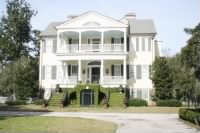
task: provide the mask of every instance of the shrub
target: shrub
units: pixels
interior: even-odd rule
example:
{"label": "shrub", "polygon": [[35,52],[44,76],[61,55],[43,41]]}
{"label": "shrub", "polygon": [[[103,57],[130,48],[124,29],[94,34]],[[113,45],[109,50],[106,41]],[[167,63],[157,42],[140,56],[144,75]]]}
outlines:
{"label": "shrub", "polygon": [[25,100],[18,100],[14,101],[6,101],[6,104],[9,105],[26,105],[27,103],[27,101]]}
{"label": "shrub", "polygon": [[38,105],[42,105],[44,102],[44,100],[42,99],[38,99],[34,101],[33,104]]}
{"label": "shrub", "polygon": [[128,102],[128,106],[147,106],[147,101],[146,100],[134,98],[135,99],[129,99]]}
{"label": "shrub", "polygon": [[172,100],[158,100],[157,102],[157,106],[170,107],[178,107],[182,106],[182,103],[179,101],[175,99],[170,99]]}
{"label": "shrub", "polygon": [[179,111],[179,118],[180,118],[187,121],[191,122],[195,124],[200,124],[200,112],[198,112],[194,109],[192,109],[180,108]]}

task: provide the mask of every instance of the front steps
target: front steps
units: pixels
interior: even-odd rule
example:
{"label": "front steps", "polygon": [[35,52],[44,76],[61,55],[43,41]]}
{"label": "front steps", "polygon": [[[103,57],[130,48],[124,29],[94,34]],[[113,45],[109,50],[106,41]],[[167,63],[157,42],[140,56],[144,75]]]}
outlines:
{"label": "front steps", "polygon": [[49,106],[60,106],[61,104],[61,100],[63,99],[64,93],[57,93],[53,94],[49,102],[48,103]]}
{"label": "front steps", "polygon": [[124,93],[122,93],[116,92],[118,93],[114,92],[116,93],[110,93],[109,104],[110,107],[123,107],[124,105],[123,100],[124,102]]}

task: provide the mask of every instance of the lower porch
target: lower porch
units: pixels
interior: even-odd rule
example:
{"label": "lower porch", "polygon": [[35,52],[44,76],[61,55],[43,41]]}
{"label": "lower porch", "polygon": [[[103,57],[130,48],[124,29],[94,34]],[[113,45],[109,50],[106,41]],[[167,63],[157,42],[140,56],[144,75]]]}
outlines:
{"label": "lower porch", "polygon": [[93,83],[108,87],[114,87],[125,86],[126,84],[126,60],[67,60],[63,61],[60,61],[60,65],[58,68],[58,84],[61,86],[65,87],[69,86],[72,87],[76,85],[78,84],[76,83],[82,83],[93,84]]}

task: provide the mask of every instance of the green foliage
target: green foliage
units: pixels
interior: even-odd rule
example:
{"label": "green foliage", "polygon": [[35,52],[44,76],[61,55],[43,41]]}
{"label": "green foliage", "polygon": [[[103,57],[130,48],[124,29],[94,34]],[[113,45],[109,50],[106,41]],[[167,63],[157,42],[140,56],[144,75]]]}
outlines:
{"label": "green foliage", "polygon": [[171,100],[158,100],[157,102],[157,106],[170,107],[178,107],[182,106],[182,104],[179,100],[173,99],[169,99]]}
{"label": "green foliage", "polygon": [[172,98],[173,91],[172,86],[173,88],[173,79],[172,72],[168,64],[168,62],[166,58],[164,57],[159,57],[161,58],[156,58],[154,63],[153,66],[153,71],[152,76],[151,78],[154,84],[155,92],[155,97],[156,99],[160,99],[165,100],[163,99],[168,99]]}
{"label": "green foliage", "polygon": [[36,99],[38,100],[34,100],[33,103],[33,104],[38,105],[43,105],[44,101],[43,99]]}
{"label": "green foliage", "polygon": [[192,109],[180,108],[179,111],[179,118],[180,118],[187,121],[191,122],[195,124],[197,124],[197,121],[199,125],[200,121],[200,111],[199,111],[196,109]]}
{"label": "green foliage", "polygon": [[96,84],[78,84],[75,88],[76,92],[77,104],[80,105],[80,94],[81,90],[87,89],[86,88],[87,85],[88,87],[88,88],[94,91],[94,99],[95,97],[94,101],[95,103],[93,104],[98,105],[99,101],[99,95],[100,85]]}
{"label": "green foliage", "polygon": [[6,14],[1,17],[0,24],[0,50],[1,48],[0,57],[0,62],[3,64],[7,64],[7,63],[18,59],[22,56],[29,56],[31,51],[33,50],[31,46],[26,44],[32,41],[32,37],[31,35],[32,33],[30,21],[31,22],[31,17],[35,16],[36,12],[35,11],[31,9],[30,5],[24,0],[8,0],[7,3],[6,10]]}
{"label": "green foliage", "polygon": [[15,101],[6,101],[6,104],[9,105],[26,105],[27,104],[26,100],[17,100]]}
{"label": "green foliage", "polygon": [[[21,57],[20,59],[16,61],[6,65],[5,69],[0,74],[0,92],[4,91],[7,95],[11,95],[13,94],[15,95],[17,99],[25,99],[28,97],[36,96],[36,94],[38,91],[38,81],[37,83],[38,77],[38,70],[35,63],[31,58]],[[33,67],[35,64],[35,68]]]}
{"label": "green foliage", "polygon": [[129,99],[128,102],[128,106],[147,106],[148,105],[146,100],[135,98],[133,99]]}

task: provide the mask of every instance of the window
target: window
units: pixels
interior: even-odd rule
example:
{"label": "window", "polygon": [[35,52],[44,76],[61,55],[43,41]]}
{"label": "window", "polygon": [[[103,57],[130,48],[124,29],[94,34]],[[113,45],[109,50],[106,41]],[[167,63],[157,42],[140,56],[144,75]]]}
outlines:
{"label": "window", "polygon": [[42,44],[42,52],[45,53],[46,53],[46,40],[44,40]]}
{"label": "window", "polygon": [[136,65],[136,79],[141,79],[142,77],[142,70],[141,65]]}
{"label": "window", "polygon": [[41,76],[42,80],[45,80],[45,66],[42,66],[41,74],[43,74]]}
{"label": "window", "polygon": [[136,51],[139,51],[139,38],[136,38]]}
{"label": "window", "polygon": [[121,65],[114,65],[114,76],[121,76]]}
{"label": "window", "polygon": [[56,80],[57,67],[54,65],[53,64],[51,74],[51,78],[52,80]]}
{"label": "window", "polygon": [[79,39],[73,38],[72,40],[72,44],[79,44]]}
{"label": "window", "polygon": [[55,53],[56,53],[57,49],[57,40],[55,38],[53,41],[53,47],[52,52]]}
{"label": "window", "polygon": [[134,79],[134,65],[130,65],[129,68],[129,74],[130,72],[129,77],[130,79]]}
{"label": "window", "polygon": [[77,76],[78,72],[78,66],[76,65],[72,65],[71,68],[71,76]]}
{"label": "window", "polygon": [[143,90],[139,89],[137,91],[137,98],[142,99],[142,91]]}
{"label": "window", "polygon": [[51,79],[51,66],[45,66],[46,71],[45,74],[45,79]]}
{"label": "window", "polygon": [[150,53],[151,49],[151,38],[149,38],[148,41],[148,50]]}
{"label": "window", "polygon": [[145,38],[142,38],[142,51],[145,51]]}
{"label": "window", "polygon": [[143,78],[148,79],[149,77],[149,69],[148,65],[143,65],[142,68],[142,72]]}
{"label": "window", "polygon": [[114,44],[121,44],[121,38],[114,38]]}

